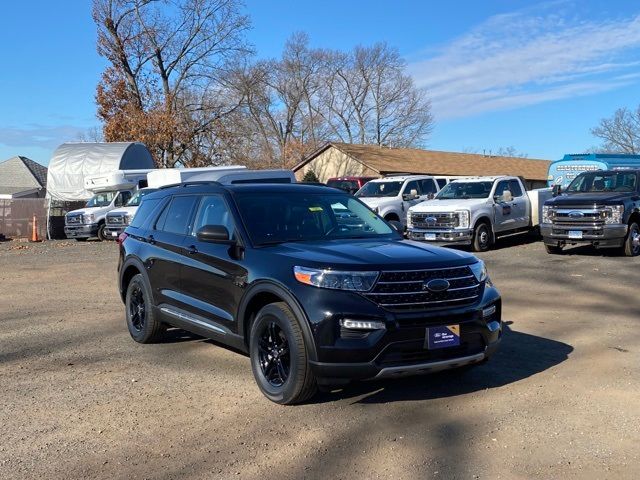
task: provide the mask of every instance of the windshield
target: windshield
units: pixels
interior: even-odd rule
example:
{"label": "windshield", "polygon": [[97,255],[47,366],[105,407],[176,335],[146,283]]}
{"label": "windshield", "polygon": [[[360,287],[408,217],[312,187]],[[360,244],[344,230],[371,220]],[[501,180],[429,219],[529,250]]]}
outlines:
{"label": "windshield", "polygon": [[118,191],[106,191],[108,192],[103,192],[96,194],[87,202],[86,207],[102,207],[110,205],[110,204],[113,199],[118,193]]}
{"label": "windshield", "polygon": [[139,206],[143,197],[158,190],[159,189],[149,188],[144,188],[146,189],[138,190],[125,206]]}
{"label": "windshield", "polygon": [[488,181],[486,182],[453,182],[448,184],[439,192],[435,198],[439,200],[452,199],[471,199],[488,198],[492,188],[493,182]]}
{"label": "windshield", "polygon": [[575,178],[566,190],[570,192],[587,192],[591,193],[604,192],[630,192],[635,191],[637,177],[635,172],[598,171],[600,172],[594,172],[584,173]]}
{"label": "windshield", "polygon": [[356,194],[357,197],[393,197],[398,195],[403,183],[402,181],[388,181],[386,182],[369,182],[362,187]]}
{"label": "windshield", "polygon": [[239,193],[235,195],[237,205],[252,241],[256,245],[276,244],[292,241],[304,241],[358,238],[391,239],[399,238],[397,232],[363,204],[350,195],[340,193],[336,194],[311,194],[300,192],[283,194],[259,192],[261,193]]}

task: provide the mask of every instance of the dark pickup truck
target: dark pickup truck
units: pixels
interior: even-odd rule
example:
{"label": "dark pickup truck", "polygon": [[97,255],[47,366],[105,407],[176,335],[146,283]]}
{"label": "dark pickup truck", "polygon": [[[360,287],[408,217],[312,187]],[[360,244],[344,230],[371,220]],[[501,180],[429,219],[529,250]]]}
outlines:
{"label": "dark pickup truck", "polygon": [[600,170],[581,173],[571,183],[564,192],[556,191],[556,196],[545,202],[542,213],[541,232],[547,252],[551,254],[560,254],[565,245],[590,244],[598,248],[619,248],[627,256],[637,256],[640,252],[640,170],[622,170],[604,171]]}

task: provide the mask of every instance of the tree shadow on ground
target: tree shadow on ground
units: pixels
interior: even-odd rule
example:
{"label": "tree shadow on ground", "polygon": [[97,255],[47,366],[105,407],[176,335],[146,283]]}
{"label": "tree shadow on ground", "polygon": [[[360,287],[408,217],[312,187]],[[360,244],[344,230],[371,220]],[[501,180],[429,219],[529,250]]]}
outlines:
{"label": "tree shadow on ground", "polygon": [[353,398],[355,403],[382,403],[443,398],[462,395],[503,386],[520,381],[549,369],[565,361],[573,350],[572,346],[561,342],[538,336],[512,330],[505,324],[505,332],[499,349],[489,362],[468,369],[450,370],[428,375],[376,381],[354,383],[337,392],[321,393],[311,403],[320,403]]}

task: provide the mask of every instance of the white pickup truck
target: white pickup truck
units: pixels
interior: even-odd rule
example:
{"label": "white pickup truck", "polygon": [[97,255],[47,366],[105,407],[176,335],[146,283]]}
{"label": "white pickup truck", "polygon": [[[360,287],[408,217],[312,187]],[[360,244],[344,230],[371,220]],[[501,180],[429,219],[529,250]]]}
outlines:
{"label": "white pickup truck", "polygon": [[401,176],[390,176],[369,181],[354,195],[380,216],[402,230],[406,228],[407,211],[410,207],[430,198],[440,190],[435,177],[423,175],[403,175]]}
{"label": "white pickup truck", "polygon": [[425,201],[409,209],[407,216],[408,235],[409,239],[445,244],[454,244],[471,245],[474,251],[484,251],[490,248],[498,236],[527,231],[539,225],[540,208],[546,198],[551,196],[551,189],[534,190],[527,192],[520,178],[513,176],[496,176],[494,177],[474,177],[453,180],[448,184],[431,200]]}

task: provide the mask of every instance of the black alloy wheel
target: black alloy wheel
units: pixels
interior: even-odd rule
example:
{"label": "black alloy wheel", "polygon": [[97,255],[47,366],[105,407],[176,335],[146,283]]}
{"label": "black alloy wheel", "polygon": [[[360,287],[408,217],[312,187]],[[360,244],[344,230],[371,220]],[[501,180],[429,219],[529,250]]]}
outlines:
{"label": "black alloy wheel", "polygon": [[291,365],[289,346],[286,335],[279,326],[274,321],[269,321],[263,327],[259,337],[258,348],[260,366],[262,373],[269,384],[275,387],[282,387],[288,379]]}
{"label": "black alloy wheel", "polygon": [[136,332],[140,332],[145,328],[146,308],[144,294],[141,288],[137,285],[135,285],[131,292],[130,299],[128,307],[129,311],[131,325]]}

